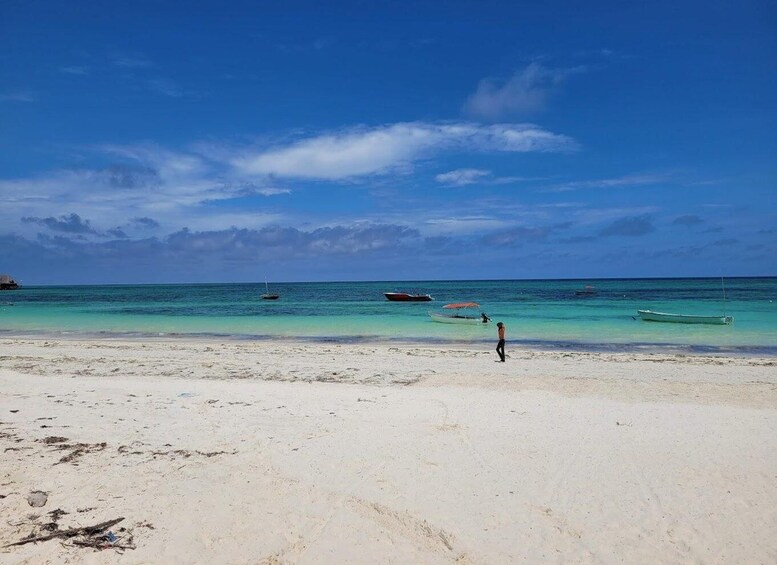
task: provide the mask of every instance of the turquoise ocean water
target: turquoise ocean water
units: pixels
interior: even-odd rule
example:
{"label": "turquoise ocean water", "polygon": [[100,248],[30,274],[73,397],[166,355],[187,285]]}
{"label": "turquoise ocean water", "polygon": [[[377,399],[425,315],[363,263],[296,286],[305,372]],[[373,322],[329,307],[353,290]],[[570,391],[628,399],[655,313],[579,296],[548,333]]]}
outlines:
{"label": "turquoise ocean water", "polygon": [[[271,291],[281,294],[280,301],[263,301],[264,284],[225,284],[29,287],[0,293],[0,335],[94,336],[175,335],[224,336],[247,339],[271,339],[289,336],[315,340],[397,340],[435,343],[494,341],[495,326],[460,326],[432,322],[427,313],[449,302],[476,301],[495,321],[503,321],[508,327],[508,341],[536,347],[611,350],[666,347],[696,351],[722,351],[777,355],[777,278],[738,278],[725,280],[725,304],[720,279],[672,279],[385,282],[281,283],[271,285]],[[689,314],[716,315],[725,313],[736,318],[731,327],[654,323],[635,320],[637,308]],[[436,300],[430,303],[392,303],[382,296],[385,291],[429,292]],[[573,292],[587,284],[596,286],[597,296],[580,298]]]}

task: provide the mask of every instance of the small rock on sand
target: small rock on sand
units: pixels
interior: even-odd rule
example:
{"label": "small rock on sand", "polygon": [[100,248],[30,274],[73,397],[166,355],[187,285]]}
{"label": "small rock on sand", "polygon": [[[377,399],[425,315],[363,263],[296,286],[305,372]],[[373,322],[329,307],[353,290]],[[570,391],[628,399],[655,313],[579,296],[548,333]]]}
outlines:
{"label": "small rock on sand", "polygon": [[28,495],[27,500],[28,504],[33,507],[40,507],[44,506],[47,502],[48,496],[46,492],[40,491],[33,491]]}

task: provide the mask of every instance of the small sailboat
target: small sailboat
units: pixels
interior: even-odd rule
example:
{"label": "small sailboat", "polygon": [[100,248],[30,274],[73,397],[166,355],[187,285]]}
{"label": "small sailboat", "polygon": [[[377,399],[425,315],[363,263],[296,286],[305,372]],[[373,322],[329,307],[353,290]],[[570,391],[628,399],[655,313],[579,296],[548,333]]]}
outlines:
{"label": "small sailboat", "polygon": [[265,281],[266,289],[265,293],[261,295],[261,298],[265,300],[276,300],[280,298],[280,294],[270,293],[267,281],[266,279]]}

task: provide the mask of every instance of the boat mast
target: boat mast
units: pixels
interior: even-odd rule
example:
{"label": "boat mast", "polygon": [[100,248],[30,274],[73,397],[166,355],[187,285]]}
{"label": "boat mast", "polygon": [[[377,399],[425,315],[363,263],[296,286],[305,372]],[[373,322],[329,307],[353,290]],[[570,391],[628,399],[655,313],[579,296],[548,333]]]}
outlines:
{"label": "boat mast", "polygon": [[724,283],[723,276],[721,276],[721,284],[723,296],[723,313],[725,319],[726,313],[726,299]]}

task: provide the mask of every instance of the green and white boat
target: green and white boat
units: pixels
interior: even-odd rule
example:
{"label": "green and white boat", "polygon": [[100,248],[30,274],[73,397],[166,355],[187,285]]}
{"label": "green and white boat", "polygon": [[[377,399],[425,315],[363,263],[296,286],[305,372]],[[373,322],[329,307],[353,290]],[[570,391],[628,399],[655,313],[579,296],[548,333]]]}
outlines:
{"label": "green and white boat", "polygon": [[675,323],[694,324],[727,325],[733,323],[733,317],[724,315],[720,316],[707,316],[689,315],[659,312],[648,310],[637,310],[638,314],[643,321],[663,322]]}

